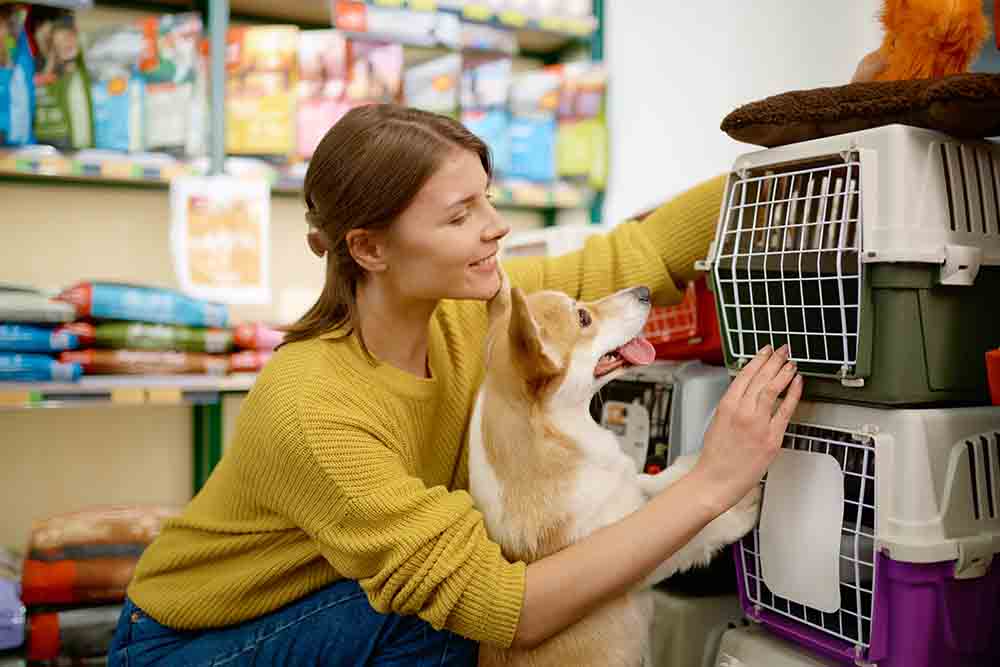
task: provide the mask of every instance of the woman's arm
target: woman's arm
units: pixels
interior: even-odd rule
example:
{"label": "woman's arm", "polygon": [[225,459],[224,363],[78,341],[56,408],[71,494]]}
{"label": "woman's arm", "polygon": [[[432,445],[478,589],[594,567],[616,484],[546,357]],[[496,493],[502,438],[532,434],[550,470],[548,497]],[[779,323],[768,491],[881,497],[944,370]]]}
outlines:
{"label": "woman's arm", "polygon": [[682,296],[681,285],[695,277],[694,261],[705,258],[716,230],[726,180],[726,176],[719,176],[695,186],[668,201],[640,222],[631,221],[620,224],[611,233],[589,237],[582,249],[559,257],[511,259],[503,263],[512,284],[529,292],[545,289],[562,291],[577,299],[588,301],[597,299],[624,288],[643,285],[651,289],[654,303],[658,305],[678,303]]}
{"label": "woman's arm", "polygon": [[[703,451],[695,468],[633,514],[556,553],[529,565],[523,606],[513,646],[531,649],[602,604],[628,591],[685,544],[717,516],[736,503],[757,484],[779,451],[786,427],[801,395],[802,383],[786,353],[763,351],[737,375],[721,402],[706,436]],[[778,404],[778,396],[788,387],[787,396]]]}

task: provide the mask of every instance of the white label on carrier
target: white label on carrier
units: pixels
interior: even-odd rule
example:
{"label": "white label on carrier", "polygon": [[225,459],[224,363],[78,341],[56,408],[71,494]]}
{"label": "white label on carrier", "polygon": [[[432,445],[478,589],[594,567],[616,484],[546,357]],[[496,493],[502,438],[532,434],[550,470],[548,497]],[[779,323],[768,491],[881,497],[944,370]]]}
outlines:
{"label": "white label on carrier", "polygon": [[840,607],[839,560],[844,504],[844,475],[836,459],[827,454],[784,449],[768,469],[759,528],[760,541],[761,571],[764,582],[773,593],[792,601],[826,612],[836,612]]}

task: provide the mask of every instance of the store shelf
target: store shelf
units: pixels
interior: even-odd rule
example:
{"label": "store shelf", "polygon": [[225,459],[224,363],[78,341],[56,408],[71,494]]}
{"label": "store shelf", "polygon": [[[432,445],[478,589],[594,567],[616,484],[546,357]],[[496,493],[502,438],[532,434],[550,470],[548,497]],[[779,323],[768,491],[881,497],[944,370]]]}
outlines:
{"label": "store shelf", "polygon": [[98,376],[86,376],[74,383],[22,383],[0,382],[0,409],[5,411],[38,408],[79,407],[121,407],[143,405],[201,405],[218,403],[221,394],[248,392],[257,377],[252,373],[240,373],[226,376],[193,375],[141,376],[118,375]]}
{"label": "store shelf", "polygon": [[75,182],[88,182],[166,187],[175,176],[197,173],[196,169],[189,163],[152,155],[136,156],[125,154],[108,154],[84,153],[79,155],[59,153],[53,149],[44,150],[38,147],[26,149],[0,149],[0,176],[35,179],[41,178]]}
{"label": "store shelf", "polygon": [[[124,154],[84,157],[53,152],[35,153],[28,151],[0,150],[0,177],[115,185],[130,185],[166,188],[174,177],[184,175],[204,175],[207,171],[207,162],[162,161]],[[545,209],[550,208],[569,209],[589,206],[594,195],[588,188],[568,183],[543,184],[501,181],[494,186],[495,204],[500,207]],[[238,177],[249,178],[262,178],[270,182],[274,193],[289,196],[300,196],[305,169],[303,163],[286,169],[244,158],[227,158],[226,172]]]}

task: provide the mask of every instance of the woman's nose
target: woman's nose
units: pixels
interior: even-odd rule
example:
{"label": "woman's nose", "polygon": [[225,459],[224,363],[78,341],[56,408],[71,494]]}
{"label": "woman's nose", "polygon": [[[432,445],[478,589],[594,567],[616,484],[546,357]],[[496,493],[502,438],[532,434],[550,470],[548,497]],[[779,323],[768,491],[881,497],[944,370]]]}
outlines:
{"label": "woman's nose", "polygon": [[483,240],[489,242],[498,241],[507,235],[510,231],[511,227],[499,213],[495,210],[491,212],[489,223],[488,221],[483,230]]}

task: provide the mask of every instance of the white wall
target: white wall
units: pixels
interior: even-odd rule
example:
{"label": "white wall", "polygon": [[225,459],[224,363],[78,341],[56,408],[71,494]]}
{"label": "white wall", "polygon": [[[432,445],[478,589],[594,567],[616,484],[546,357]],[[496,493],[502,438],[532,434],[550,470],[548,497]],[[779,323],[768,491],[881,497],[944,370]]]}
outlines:
{"label": "white wall", "polygon": [[881,5],[877,0],[755,0],[751,2],[682,2],[675,0],[607,0],[605,51],[610,70],[609,113],[611,161],[605,219],[613,223],[662,201],[693,184],[728,169],[736,156],[755,148],[730,139],[718,128],[724,116],[740,105],[788,90],[847,84],[861,56],[879,45],[882,33],[876,17]]}

